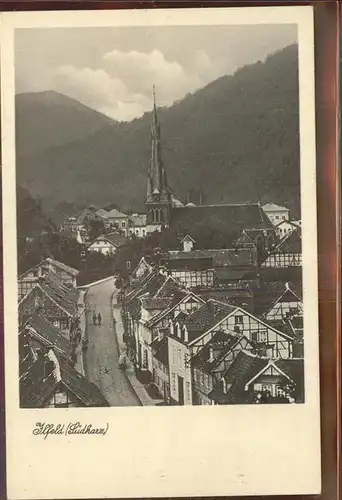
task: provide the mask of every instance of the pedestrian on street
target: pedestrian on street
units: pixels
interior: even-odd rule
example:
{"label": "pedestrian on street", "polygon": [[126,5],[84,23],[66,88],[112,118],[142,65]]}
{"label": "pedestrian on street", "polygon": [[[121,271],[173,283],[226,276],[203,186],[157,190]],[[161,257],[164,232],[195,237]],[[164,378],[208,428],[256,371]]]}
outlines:
{"label": "pedestrian on street", "polygon": [[100,313],[98,313],[98,318],[97,316],[99,326],[101,326],[101,324],[102,318]]}
{"label": "pedestrian on street", "polygon": [[96,321],[97,319],[95,311],[94,310],[93,317],[93,324],[96,325]]}

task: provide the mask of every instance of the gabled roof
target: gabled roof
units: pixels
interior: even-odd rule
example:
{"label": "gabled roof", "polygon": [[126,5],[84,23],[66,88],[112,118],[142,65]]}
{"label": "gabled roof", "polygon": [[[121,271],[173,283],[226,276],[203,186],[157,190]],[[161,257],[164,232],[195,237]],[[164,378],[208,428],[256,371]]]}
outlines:
{"label": "gabled roof", "polygon": [[[110,406],[97,386],[89,381],[72,367],[69,362],[62,357],[57,356],[51,348],[48,356],[40,355],[31,368],[28,374],[20,380],[20,401],[22,407],[31,408],[41,408],[49,399],[59,387],[65,388],[75,395],[84,406],[89,407],[97,407]],[[48,377],[44,378],[44,367],[47,360],[54,359],[56,364],[57,372],[52,372]]]}
{"label": "gabled roof", "polygon": [[[205,321],[202,322],[196,319],[195,320],[193,326],[191,323],[192,317],[197,313],[205,318],[205,314],[200,311],[203,307],[194,312],[184,323],[187,327],[189,334],[189,340],[190,344],[195,344],[195,342],[204,337],[215,328],[219,327],[221,322],[226,319],[235,312],[246,315],[268,328],[278,335],[289,340],[293,340],[293,334],[288,334],[272,325],[270,321],[264,321],[263,319],[259,318],[242,308],[241,307],[215,301],[211,299],[207,303],[214,302],[215,306],[214,309],[218,308],[218,313],[213,315],[212,319],[210,321],[210,314],[208,315],[207,326]],[[188,323],[193,331],[192,340],[190,338],[190,333]],[[226,311],[225,309],[221,306],[226,306]],[[198,330],[202,327],[202,331]]]}
{"label": "gabled roof", "polygon": [[297,227],[297,228],[292,231],[285,236],[276,247],[271,254],[286,253],[301,253],[302,251],[301,233],[301,229]]}
{"label": "gabled roof", "polygon": [[202,205],[190,207],[179,207],[173,209],[171,213],[171,224],[180,234],[189,234],[196,239],[196,235],[200,234],[201,228],[205,226],[217,230],[224,232],[227,236],[227,240],[235,241],[243,229],[249,228],[252,229],[266,228],[272,226],[268,218],[261,208],[259,204],[224,204],[222,205]]}
{"label": "gabled roof", "polygon": [[288,220],[283,220],[273,226],[277,229],[280,225],[287,224],[292,226],[294,230],[298,229],[299,226],[293,223],[292,221]]}
{"label": "gabled roof", "polygon": [[166,279],[155,295],[155,297],[173,297],[175,293],[177,294],[178,292],[178,295],[181,290],[184,290],[183,286],[179,283],[179,281],[170,275]]}
{"label": "gabled roof", "polygon": [[118,247],[123,245],[127,242],[127,238],[126,237],[115,232],[111,233],[109,233],[101,235],[94,239],[87,247],[91,247],[94,242],[99,241],[106,241],[108,242],[117,248]]}
{"label": "gabled roof", "polygon": [[47,263],[47,264],[55,266],[56,268],[69,274],[75,277],[79,274],[78,270],[59,261],[55,260],[51,258],[47,258],[43,260],[38,264],[27,270],[19,276],[18,280],[22,279],[25,275],[33,271],[39,267],[42,266]]}
{"label": "gabled roof", "polygon": [[183,243],[185,241],[189,241],[189,240],[193,242],[194,244],[195,242],[195,240],[188,234],[187,234],[182,238],[181,243]]}
{"label": "gabled roof", "polygon": [[289,209],[283,206],[278,205],[274,203],[268,203],[264,205],[263,204],[262,209],[265,211],[276,211],[283,210],[289,211]]}
{"label": "gabled roof", "polygon": [[252,281],[248,283],[248,289],[254,298],[254,311],[257,316],[260,316],[265,314],[272,309],[274,305],[283,295],[286,290],[286,284],[287,282],[289,287],[299,298],[301,294],[298,290],[299,287],[294,285],[292,282],[283,281],[279,279],[278,281],[262,281],[258,283]]}
{"label": "gabled roof", "polygon": [[266,315],[274,308],[276,304],[281,303],[290,302],[297,301],[302,302],[302,298],[300,297],[299,293],[295,291],[295,288],[293,284],[289,283],[285,283],[285,285],[283,289],[283,291],[271,304],[268,309],[268,310],[265,311],[265,315]]}
{"label": "gabled roof", "polygon": [[290,377],[293,382],[297,385],[304,384],[304,362],[303,358],[289,358],[287,359],[279,359],[274,362],[277,367],[289,377]]}
{"label": "gabled roof", "polygon": [[31,289],[27,295],[25,295],[19,303],[19,315],[24,313],[25,310],[31,310],[30,316],[37,308],[35,301],[35,297],[37,297],[37,291],[39,290],[57,306],[63,310],[68,316],[75,316],[77,312],[77,292],[72,289],[58,285],[51,279],[51,275],[39,278],[34,288]]}
{"label": "gabled roof", "polygon": [[[174,294],[170,303],[168,307],[160,313],[152,318],[146,325],[150,328],[154,326],[162,319],[172,312],[175,308],[183,302],[188,300],[191,297],[200,302],[204,304],[204,300],[192,292],[187,292],[180,290]],[[177,318],[178,321],[178,315]]]}
{"label": "gabled roof", "polygon": [[230,266],[248,266],[256,264],[256,255],[253,249],[241,248],[235,248],[233,249],[219,249],[197,250],[192,250],[187,252],[181,251],[173,251],[169,252],[165,260],[175,261],[182,260],[190,260],[211,259],[213,266],[218,268]]}
{"label": "gabled roof", "polygon": [[116,209],[113,209],[108,212],[107,213],[105,217],[108,218],[124,218],[128,217],[127,215],[123,213]]}
{"label": "gabled roof", "polygon": [[[223,358],[241,338],[221,331],[217,331],[214,335],[210,341],[191,358],[193,365],[203,368],[205,372],[210,372],[220,363]],[[210,352],[212,348],[219,352],[214,359],[210,360]]]}
{"label": "gabled roof", "polygon": [[242,349],[238,354],[234,361],[223,375],[223,377],[230,386],[226,393],[224,392],[222,383],[218,383],[209,394],[208,396],[215,401],[222,404],[237,404],[245,402],[246,396],[245,386],[249,380],[253,378],[258,372],[268,365],[269,361],[267,358],[262,358],[252,354]]}
{"label": "gabled roof", "polygon": [[39,341],[46,347],[53,347],[61,354],[68,358],[71,353],[71,342],[64,336],[61,333],[56,327],[45,318],[34,312],[26,322],[23,329],[21,330],[20,335],[27,335],[35,337]]}
{"label": "gabled roof", "polygon": [[148,297],[144,298],[141,298],[142,307],[147,310],[162,310],[166,309],[169,305],[171,300],[170,298],[163,298]]}
{"label": "gabled roof", "polygon": [[188,332],[188,337],[189,343],[191,343],[204,333],[208,331],[223,320],[226,317],[237,309],[236,307],[226,303],[222,303],[212,299],[210,299],[186,318],[183,323],[186,327]]}

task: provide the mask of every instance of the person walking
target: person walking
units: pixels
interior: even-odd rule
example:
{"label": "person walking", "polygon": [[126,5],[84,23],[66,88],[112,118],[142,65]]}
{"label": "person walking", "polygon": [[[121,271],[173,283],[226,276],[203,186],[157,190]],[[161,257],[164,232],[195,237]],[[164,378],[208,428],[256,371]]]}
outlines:
{"label": "person walking", "polygon": [[97,316],[96,315],[95,310],[93,313],[93,324],[96,325]]}
{"label": "person walking", "polygon": [[101,326],[101,324],[102,318],[100,313],[99,312],[97,317],[99,326]]}

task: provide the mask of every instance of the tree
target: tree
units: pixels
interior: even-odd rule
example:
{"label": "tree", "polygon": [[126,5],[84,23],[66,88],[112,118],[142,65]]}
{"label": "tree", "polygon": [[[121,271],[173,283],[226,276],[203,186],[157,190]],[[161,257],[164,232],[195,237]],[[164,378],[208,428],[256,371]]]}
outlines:
{"label": "tree", "polygon": [[103,220],[99,219],[88,219],[87,223],[86,224],[87,231],[90,239],[93,240],[99,236],[105,233],[105,226]]}

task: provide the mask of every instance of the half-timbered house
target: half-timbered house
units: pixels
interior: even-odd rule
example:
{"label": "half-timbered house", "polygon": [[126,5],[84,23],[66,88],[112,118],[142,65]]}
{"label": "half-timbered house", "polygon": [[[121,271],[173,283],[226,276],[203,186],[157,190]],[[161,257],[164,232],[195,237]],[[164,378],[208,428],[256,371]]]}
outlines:
{"label": "half-timbered house", "polygon": [[63,263],[50,258],[46,258],[38,264],[20,275],[18,279],[18,297],[19,301],[35,287],[40,277],[53,273],[63,284],[73,287],[75,290],[77,287],[77,278],[79,271]]}
{"label": "half-timbered house", "polygon": [[69,362],[62,356],[57,355],[53,348],[45,350],[41,350],[31,365],[29,365],[27,371],[22,373],[20,380],[20,406],[23,408],[59,408],[82,407],[103,407],[110,406],[96,385],[88,380],[73,368]]}
{"label": "half-timbered house", "polygon": [[221,379],[213,388],[209,394],[212,404],[235,404],[286,403],[299,403],[304,402],[304,368],[303,359],[295,359],[297,358],[272,360],[253,354],[246,350],[242,350],[229,367],[222,375]]}
{"label": "half-timbered house", "polygon": [[36,285],[19,303],[18,309],[19,313],[19,320],[20,324],[24,323],[35,313],[46,318],[57,328],[63,332],[71,332],[77,326],[78,316],[77,304],[78,296],[76,291],[62,284],[51,274],[44,276],[40,277]]}
{"label": "half-timbered house", "polygon": [[274,250],[266,259],[261,265],[263,267],[284,268],[293,267],[298,267],[302,266],[302,253],[301,230],[297,228],[280,241]]}
{"label": "half-timbered house", "polygon": [[294,336],[278,330],[261,319],[238,307],[210,299],[189,316],[185,315],[178,317],[170,323],[170,333],[168,339],[171,400],[177,404],[193,404],[193,388],[192,359],[219,333],[234,336],[237,340],[243,336],[247,339],[251,352],[267,359],[290,358],[292,354]]}

